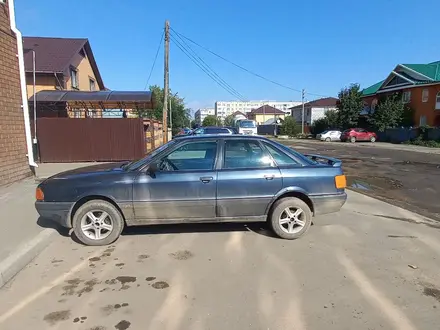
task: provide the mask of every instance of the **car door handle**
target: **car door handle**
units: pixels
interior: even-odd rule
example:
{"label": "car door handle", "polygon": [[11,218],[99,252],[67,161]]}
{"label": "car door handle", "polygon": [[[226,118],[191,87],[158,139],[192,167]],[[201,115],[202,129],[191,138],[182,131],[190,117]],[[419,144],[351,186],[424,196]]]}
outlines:
{"label": "car door handle", "polygon": [[208,183],[212,181],[213,179],[213,177],[200,177],[200,181],[202,181],[204,183]]}
{"label": "car door handle", "polygon": [[270,174],[272,175],[264,175],[264,178],[267,180],[273,180],[275,176],[276,175]]}

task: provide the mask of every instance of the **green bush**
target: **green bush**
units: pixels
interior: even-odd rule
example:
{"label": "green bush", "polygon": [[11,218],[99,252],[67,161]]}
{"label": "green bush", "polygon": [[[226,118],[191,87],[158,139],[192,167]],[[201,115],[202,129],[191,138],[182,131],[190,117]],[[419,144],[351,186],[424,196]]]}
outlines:
{"label": "green bush", "polygon": [[296,121],[293,117],[289,116],[287,116],[284,121],[281,127],[281,134],[283,135],[294,136],[299,133],[301,129],[300,128]]}
{"label": "green bush", "polygon": [[430,140],[424,140],[422,135],[420,135],[420,136],[413,140],[404,142],[406,144],[421,146],[425,147],[436,148],[440,148],[440,141]]}

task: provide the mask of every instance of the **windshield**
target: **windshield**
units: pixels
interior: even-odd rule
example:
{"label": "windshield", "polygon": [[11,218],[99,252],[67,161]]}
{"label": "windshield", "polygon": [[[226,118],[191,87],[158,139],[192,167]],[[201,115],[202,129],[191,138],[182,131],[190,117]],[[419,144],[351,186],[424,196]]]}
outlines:
{"label": "windshield", "polygon": [[255,128],[256,126],[255,122],[254,121],[246,120],[245,121],[241,121],[239,125],[239,127],[244,128]]}
{"label": "windshield", "polygon": [[136,161],[131,162],[125,165],[124,168],[128,171],[132,171],[137,170],[143,166],[153,157],[167,148],[171,146],[175,143],[176,143],[176,140],[172,140],[167,143],[147,153],[145,157]]}
{"label": "windshield", "polygon": [[328,133],[330,131],[325,130],[327,131],[325,131],[321,133],[322,135]]}

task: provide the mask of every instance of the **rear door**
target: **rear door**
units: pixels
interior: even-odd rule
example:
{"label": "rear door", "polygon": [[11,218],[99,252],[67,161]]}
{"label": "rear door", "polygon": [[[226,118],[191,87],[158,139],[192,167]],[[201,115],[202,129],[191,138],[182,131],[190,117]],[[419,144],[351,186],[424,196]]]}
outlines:
{"label": "rear door", "polygon": [[361,129],[356,129],[357,135],[357,140],[360,140],[365,141],[369,139],[368,136],[368,132],[364,129],[359,128]]}
{"label": "rear door", "polygon": [[250,217],[263,216],[268,205],[274,196],[282,187],[282,180],[280,170],[276,167],[272,158],[263,147],[259,141],[255,139],[225,139],[222,143],[222,154],[221,167],[218,172],[217,183],[217,216],[222,218],[237,217]]}

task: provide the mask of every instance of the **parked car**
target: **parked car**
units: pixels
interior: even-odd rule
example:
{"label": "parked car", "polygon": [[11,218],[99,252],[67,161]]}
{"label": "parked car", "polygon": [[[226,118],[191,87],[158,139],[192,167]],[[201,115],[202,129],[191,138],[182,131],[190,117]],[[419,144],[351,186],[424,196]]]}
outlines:
{"label": "parked car", "polygon": [[332,141],[340,141],[341,131],[337,130],[327,130],[319,134],[316,135],[316,139],[323,141],[329,142]]}
{"label": "parked car", "polygon": [[208,127],[201,127],[192,131],[191,135],[209,135],[218,134],[225,135],[235,134],[234,130],[230,128],[226,127],[206,126]]}
{"label": "parked car", "polygon": [[184,128],[180,129],[178,133],[174,136],[172,137],[174,138],[183,136],[190,135],[192,131],[190,128]]}
{"label": "parked car", "polygon": [[41,217],[51,219],[65,227],[71,228],[78,239],[86,245],[107,245],[115,241],[126,226],[191,222],[219,222],[252,221],[267,222],[278,236],[285,239],[296,239],[305,234],[310,228],[313,216],[339,211],[346,200],[346,179],[339,160],[319,155],[303,155],[281,144],[259,136],[225,135],[185,136],[168,142],[138,161],[97,165],[60,173],[40,183],[36,190],[36,208]]}
{"label": "parked car", "polygon": [[357,141],[367,141],[374,142],[378,139],[376,133],[367,131],[367,130],[360,128],[353,128],[343,131],[339,139],[343,142],[349,141],[353,143]]}

